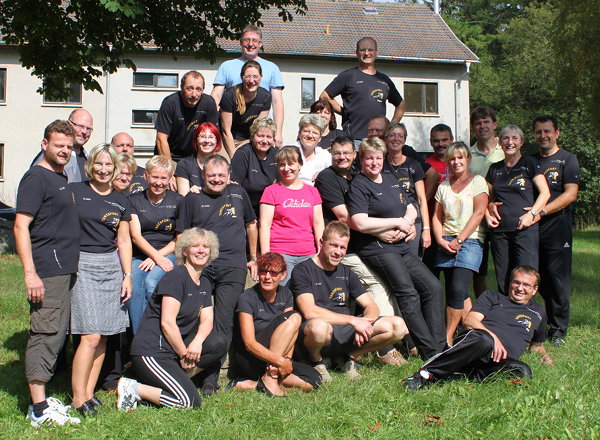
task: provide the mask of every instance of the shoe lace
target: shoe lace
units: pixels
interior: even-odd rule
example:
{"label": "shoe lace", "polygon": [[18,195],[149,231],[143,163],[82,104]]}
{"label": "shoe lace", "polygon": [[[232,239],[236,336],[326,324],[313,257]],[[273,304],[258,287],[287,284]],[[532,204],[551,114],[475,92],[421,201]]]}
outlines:
{"label": "shoe lace", "polygon": [[63,404],[59,399],[52,397],[48,397],[46,400],[50,408],[51,408],[57,412],[65,416],[68,416],[67,412],[69,408],[69,407]]}

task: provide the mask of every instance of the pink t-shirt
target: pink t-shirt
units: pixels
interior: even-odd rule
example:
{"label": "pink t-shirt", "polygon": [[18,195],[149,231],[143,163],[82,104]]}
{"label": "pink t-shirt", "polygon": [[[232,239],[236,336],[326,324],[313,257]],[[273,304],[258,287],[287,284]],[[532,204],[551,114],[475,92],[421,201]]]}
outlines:
{"label": "pink t-shirt", "polygon": [[316,253],[316,246],[313,231],[313,215],[315,206],[322,204],[321,198],[317,189],[305,183],[300,189],[294,190],[286,187],[279,182],[266,187],[260,200],[261,204],[273,205],[275,209],[270,234],[270,252],[277,252],[295,256],[308,256]]}

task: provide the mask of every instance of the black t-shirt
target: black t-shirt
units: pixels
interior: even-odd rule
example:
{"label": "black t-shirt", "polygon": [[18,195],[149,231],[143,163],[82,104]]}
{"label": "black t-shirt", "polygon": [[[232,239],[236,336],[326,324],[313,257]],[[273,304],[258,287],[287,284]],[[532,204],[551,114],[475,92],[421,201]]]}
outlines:
{"label": "black t-shirt", "polygon": [[395,106],[399,105],[403,99],[390,78],[381,72],[372,75],[365,73],[355,67],[342,72],[324,89],[332,98],[341,94],[343,102],[342,128],[354,139],[361,139],[367,136],[367,128],[369,120],[376,115],[386,115],[386,100]]}
{"label": "black t-shirt", "polygon": [[[532,156],[536,162],[536,167],[537,173],[543,174],[546,178],[550,191],[550,196],[549,203],[556,199],[558,196],[564,192],[564,185],[573,183],[579,185],[579,164],[576,156],[570,152],[560,149],[554,154],[547,157],[543,157],[538,153]],[[569,212],[572,208],[572,204],[565,209]],[[543,217],[541,221],[545,221]]]}
{"label": "black t-shirt", "polygon": [[246,233],[245,226],[256,219],[255,215],[246,192],[240,185],[229,184],[223,194],[217,196],[208,194],[204,192],[198,193],[188,193],[181,201],[179,205],[179,214],[176,225],[176,231],[179,233],[191,227],[198,227],[213,231],[218,237],[220,245],[218,258],[213,261],[211,265],[246,269]]}
{"label": "black t-shirt", "polygon": [[[168,135],[168,141],[170,150],[173,160],[179,160],[194,153],[192,145],[194,131],[202,122],[210,122],[216,125],[218,124],[218,115],[215,101],[210,95],[202,94],[199,102],[194,109],[185,106],[181,98],[180,92],[176,92],[165,98],[162,103],[156,120],[155,127],[157,131]],[[159,154],[156,147],[153,154]]]}
{"label": "black t-shirt", "polygon": [[227,89],[223,94],[220,104],[221,111],[232,113],[232,123],[231,132],[235,140],[242,140],[250,138],[249,128],[261,112],[270,110],[272,98],[270,92],[261,87],[258,87],[257,94],[253,100],[246,103],[246,111],[240,115],[236,101],[235,94],[236,86]]}
{"label": "black t-shirt", "polygon": [[389,174],[395,178],[396,178],[402,189],[412,203],[418,202],[416,194],[415,183],[424,179],[425,175],[421,166],[418,161],[410,157],[406,156],[405,162],[397,166],[391,164],[387,158],[384,159],[384,166],[381,174]]}
{"label": "black t-shirt", "polygon": [[351,179],[347,179],[336,172],[332,166],[330,166],[319,173],[315,181],[315,185],[321,196],[323,204],[323,213],[326,224],[337,219],[337,216],[333,213],[332,209],[340,205],[345,205],[345,198],[350,186]]}
{"label": "black t-shirt", "polygon": [[[330,149],[335,138],[339,136],[346,135],[346,134],[343,130],[335,129],[330,131],[327,135],[323,136],[320,141],[317,145],[318,146],[324,149]],[[336,117],[333,114],[332,117]]]}
{"label": "black t-shirt", "polygon": [[404,145],[402,148],[402,153],[406,156],[411,158],[415,160],[420,164],[423,171],[425,173],[431,168],[431,164],[426,161],[421,154],[417,152],[414,148],[408,145]]}
{"label": "black t-shirt", "polygon": [[347,266],[340,264],[332,271],[326,271],[317,266],[311,258],[295,266],[291,278],[291,288],[295,298],[303,294],[313,294],[315,305],[339,314],[350,315],[349,308],[349,302],[350,298],[355,300],[366,292],[359,279],[355,273]]}
{"label": "black t-shirt", "polygon": [[127,196],[129,196],[132,194],[146,190],[148,188],[148,184],[144,176],[145,168],[138,166],[135,172],[132,177],[132,179],[129,185],[122,193]]}
{"label": "black t-shirt", "polygon": [[545,338],[544,328],[545,324],[545,312],[544,307],[536,303],[533,298],[526,306],[514,303],[506,296],[496,292],[487,290],[479,297],[471,310],[484,315],[483,324],[499,338],[507,351],[510,358],[517,359],[521,356],[531,342],[543,342]]}
{"label": "black t-shirt", "polygon": [[131,217],[131,206],[127,198],[122,194],[113,190],[107,195],[100,195],[93,190],[87,181],[70,184],[74,196],[81,232],[80,251],[94,253],[108,253],[116,250],[117,229],[121,221],[129,221]]}
{"label": "black t-shirt", "polygon": [[[167,190],[162,201],[155,205],[147,197],[146,191],[133,194],[129,197],[129,201],[132,206],[132,213],[137,215],[140,225],[143,238],[158,251],[169,243],[175,236],[175,228],[177,216],[177,205],[182,196],[172,191]],[[133,257],[140,259],[144,259],[148,257],[138,248],[134,244],[133,249]]]}
{"label": "black t-shirt", "polygon": [[189,182],[189,186],[191,187],[195,185],[201,188],[204,186],[204,183],[202,171],[200,168],[195,154],[182,159],[178,162],[174,174],[175,177],[181,177],[187,179]]}
{"label": "black t-shirt", "polygon": [[[350,216],[361,213],[366,213],[369,217],[382,218],[394,218],[403,217],[410,202],[397,180],[390,174],[381,174],[383,180],[382,183],[375,183],[362,174],[358,174],[351,182],[347,203]],[[405,254],[408,250],[408,245],[404,240],[394,243],[381,242],[373,235],[357,232],[354,247],[359,256],[371,256],[391,252]]]}
{"label": "black t-shirt", "polygon": [[253,316],[255,334],[267,327],[272,320],[283,313],[285,310],[293,307],[293,299],[292,294],[288,288],[284,286],[278,286],[274,302],[269,302],[261,295],[259,286],[258,284],[253,287],[248,289],[243,292],[238,301],[236,309],[236,313],[242,312]]}
{"label": "black t-shirt", "polygon": [[41,166],[34,166],[24,174],[20,182],[17,195],[16,213],[26,213],[32,215],[33,219],[29,226],[32,255],[36,272],[40,278],[77,273],[79,251],[80,231],[76,208],[73,198],[73,194],[64,174],[55,172]]}
{"label": "black t-shirt", "polygon": [[[539,173],[536,169],[536,165],[535,160],[529,156],[527,157],[521,157],[517,163],[512,167],[507,167],[504,161],[500,161],[490,165],[486,177],[487,182],[491,184],[493,189],[494,201],[504,203],[497,208],[501,217],[499,226],[492,230],[500,232],[516,231],[519,217],[526,213],[523,208],[533,206],[535,200],[533,178]],[[528,228],[534,230],[540,229],[537,223]]]}
{"label": "black t-shirt", "polygon": [[200,313],[203,308],[212,307],[212,285],[207,278],[201,276],[200,285],[196,285],[190,276],[185,266],[177,266],[171,271],[166,273],[159,282],[154,293],[150,299],[141,320],[138,331],[132,342],[130,354],[134,356],[148,356],[164,358],[174,358],[178,357],[161,330],[161,322],[162,296],[171,296],[180,303],[180,308],[176,318],[176,323],[183,339],[187,344],[194,338],[200,323]]}
{"label": "black t-shirt", "polygon": [[249,196],[253,208],[257,217],[259,216],[259,205],[260,199],[265,188],[270,185],[277,182],[281,179],[275,159],[277,148],[271,147],[267,153],[265,160],[260,160],[252,148],[251,144],[245,144],[235,152],[231,162],[232,174],[231,178],[245,189]]}

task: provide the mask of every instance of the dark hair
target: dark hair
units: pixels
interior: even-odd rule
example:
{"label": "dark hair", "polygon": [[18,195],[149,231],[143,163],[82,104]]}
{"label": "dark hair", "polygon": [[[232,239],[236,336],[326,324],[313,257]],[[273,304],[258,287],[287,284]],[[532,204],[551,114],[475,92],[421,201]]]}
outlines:
{"label": "dark hair", "polygon": [[193,149],[196,153],[198,150],[197,139],[200,133],[208,129],[216,138],[217,142],[216,146],[212,153],[220,152],[222,145],[221,135],[219,129],[215,125],[210,122],[206,122],[199,124],[193,133],[193,138],[192,143]]}
{"label": "dark hair", "polygon": [[325,100],[318,100],[313,103],[310,108],[310,112],[315,114],[319,111],[326,109],[330,112],[331,116],[329,123],[329,130],[335,130],[337,127],[337,123],[334,110],[332,106],[329,101]]}
{"label": "dark hair", "polygon": [[445,131],[449,132],[451,138],[452,137],[453,139],[453,135],[452,130],[448,125],[444,124],[438,124],[431,128],[430,132],[430,136],[437,132],[445,132]]}
{"label": "dark hair", "polygon": [[324,229],[322,236],[323,242],[325,242],[329,239],[332,234],[336,234],[342,238],[346,237],[350,237],[350,230],[347,224],[338,220],[330,222]]}
{"label": "dark hair", "polygon": [[275,269],[279,271],[283,271],[287,270],[287,266],[285,260],[281,254],[273,252],[269,252],[260,256],[257,260],[257,266],[258,270],[271,270]]}
{"label": "dark hair", "polygon": [[189,71],[183,75],[181,79],[180,86],[183,89],[186,80],[188,76],[197,79],[197,78],[201,78],[203,82],[203,88],[206,84],[204,76],[199,72],[197,71]]}
{"label": "dark hair", "polygon": [[470,124],[473,125],[477,119],[490,118],[494,122],[496,122],[496,116],[495,112],[491,107],[485,106],[478,106],[470,113]]}
{"label": "dark hair", "polygon": [[538,286],[540,282],[540,276],[538,271],[532,267],[527,265],[522,265],[514,268],[511,272],[510,280],[512,281],[516,272],[519,272],[526,275],[533,276],[536,278],[535,286]]}
{"label": "dark hair", "polygon": [[332,142],[332,146],[337,143],[338,144],[342,145],[351,144],[354,148],[354,142],[352,138],[347,135],[343,135],[337,136]]}
{"label": "dark hair", "polygon": [[51,123],[45,128],[44,133],[44,139],[48,141],[52,133],[60,133],[70,137],[74,138],[76,134],[74,128],[69,121],[63,120],[59,120],[57,119]]}
{"label": "dark hair", "polygon": [[552,122],[553,126],[555,130],[558,130],[558,121],[556,117],[549,115],[538,115],[538,116],[534,118],[532,125],[532,129],[535,130],[535,124],[539,122],[540,123]]}
{"label": "dark hair", "polygon": [[[237,106],[237,110],[240,115],[243,115],[246,111],[246,104],[245,99],[243,93],[243,82],[236,86],[235,91],[235,101]],[[242,67],[240,72],[240,76],[242,80],[245,73],[248,68],[256,68],[262,77],[262,69],[261,64],[254,60],[248,60]]]}
{"label": "dark hair", "polygon": [[275,158],[276,163],[284,162],[288,163],[294,161],[298,162],[302,167],[303,163],[303,160],[301,152],[298,146],[291,145],[281,147],[276,153]]}

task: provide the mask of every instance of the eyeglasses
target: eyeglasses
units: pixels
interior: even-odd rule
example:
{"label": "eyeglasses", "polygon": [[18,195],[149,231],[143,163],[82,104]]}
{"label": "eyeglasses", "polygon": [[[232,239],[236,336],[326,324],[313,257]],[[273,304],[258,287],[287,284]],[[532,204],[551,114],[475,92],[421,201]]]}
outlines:
{"label": "eyeglasses", "polygon": [[130,178],[132,177],[132,173],[126,172],[123,172],[119,173],[118,177],[123,177]]}
{"label": "eyeglasses", "polygon": [[70,120],[68,121],[76,127],[86,132],[91,133],[93,132],[93,128],[91,127],[90,127],[73,122],[75,121]]}
{"label": "eyeglasses", "polygon": [[524,289],[529,290],[533,288],[534,286],[528,283],[518,282],[520,281],[514,280],[511,283],[512,286],[516,287],[523,286]]}
{"label": "eyeglasses", "polygon": [[283,270],[279,271],[262,269],[258,269],[258,274],[262,276],[266,276],[268,273],[271,277],[275,277],[283,272]]}
{"label": "eyeglasses", "polygon": [[354,151],[342,151],[344,152],[338,151],[334,151],[332,154],[332,156],[337,157],[343,156],[348,157],[352,156],[353,153],[354,155]]}
{"label": "eyeglasses", "polygon": [[261,76],[257,75],[244,75],[242,78],[242,79],[247,81],[250,80],[260,80],[261,78]]}
{"label": "eyeglasses", "polygon": [[212,141],[216,140],[216,137],[213,135],[200,135],[199,134],[198,139],[203,140],[212,140]]}
{"label": "eyeglasses", "polygon": [[406,137],[406,135],[405,134],[397,133],[390,133],[386,135],[388,136],[386,137],[390,138],[394,138],[405,139]]}
{"label": "eyeglasses", "polygon": [[244,43],[253,43],[257,44],[262,42],[263,41],[259,39],[249,38],[243,38],[240,40]]}
{"label": "eyeglasses", "polygon": [[301,132],[302,133],[306,135],[321,136],[321,133],[315,130],[306,129],[302,129]]}

